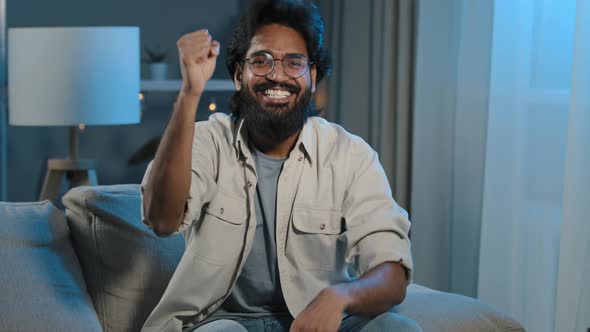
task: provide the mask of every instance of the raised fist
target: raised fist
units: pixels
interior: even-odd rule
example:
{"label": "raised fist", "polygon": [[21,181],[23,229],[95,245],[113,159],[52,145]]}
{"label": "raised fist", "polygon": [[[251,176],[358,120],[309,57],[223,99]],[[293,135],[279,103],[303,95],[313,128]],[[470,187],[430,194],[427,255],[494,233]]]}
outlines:
{"label": "raised fist", "polygon": [[220,43],[212,38],[207,29],[202,29],[182,36],[177,42],[178,51],[183,83],[181,93],[193,96],[200,97],[204,90],[207,81],[211,78],[215,68],[217,58],[220,52]]}

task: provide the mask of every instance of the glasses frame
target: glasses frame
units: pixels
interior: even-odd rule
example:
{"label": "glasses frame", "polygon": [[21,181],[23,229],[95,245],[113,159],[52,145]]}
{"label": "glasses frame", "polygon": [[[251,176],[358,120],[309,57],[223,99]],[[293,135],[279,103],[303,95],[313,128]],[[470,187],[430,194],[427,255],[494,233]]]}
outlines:
{"label": "glasses frame", "polygon": [[[310,66],[314,64],[314,62],[309,60],[309,58],[303,55],[294,53],[285,55],[283,58],[274,58],[270,53],[266,52],[259,52],[252,54],[250,58],[246,58],[241,61],[247,63],[250,70],[255,76],[260,77],[265,77],[271,74],[275,70],[277,61],[281,61],[282,67],[285,75],[291,78],[296,79],[305,75],[309,70]],[[303,58],[307,61],[307,65],[305,66],[305,70],[298,76],[293,76],[288,74],[287,68],[284,59],[290,56],[297,56]],[[271,67],[267,74],[256,74],[252,67],[254,65],[251,61],[253,56],[258,56],[261,55],[265,55],[271,62]]]}

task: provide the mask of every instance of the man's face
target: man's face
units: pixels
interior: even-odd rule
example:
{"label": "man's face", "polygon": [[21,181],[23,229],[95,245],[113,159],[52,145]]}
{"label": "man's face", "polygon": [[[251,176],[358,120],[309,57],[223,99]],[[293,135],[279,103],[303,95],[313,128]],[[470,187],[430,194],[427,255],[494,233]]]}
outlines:
{"label": "man's face", "polygon": [[[257,76],[251,69],[247,62],[242,63],[241,70],[236,71],[234,79],[238,90],[247,89],[250,95],[254,97],[263,111],[272,112],[282,112],[293,111],[297,102],[301,100],[306,92],[315,92],[316,69],[312,64],[301,77],[295,78],[288,76],[283,67],[283,61],[275,60],[274,68],[267,76]],[[246,58],[250,58],[263,52],[270,54],[273,59],[282,59],[287,55],[299,55],[309,58],[305,40],[296,30],[282,25],[272,24],[260,28],[252,38],[250,47],[246,54]]]}
{"label": "man's face", "polygon": [[[273,24],[259,29],[251,40],[251,46],[245,57],[258,60],[253,63],[264,64],[260,67],[255,67],[255,73],[248,62],[244,62],[240,70],[236,71],[234,81],[238,90],[236,96],[239,100],[241,113],[247,130],[259,148],[267,148],[277,145],[301,130],[307,118],[312,114],[315,109],[310,97],[315,90],[315,83],[316,71],[315,66],[298,66],[301,56],[308,57],[305,41],[301,35],[293,29],[281,25]],[[266,57],[261,56],[263,52],[273,59],[282,59],[286,56],[291,57],[289,72],[290,76],[284,71],[283,61],[274,60],[274,69],[270,71],[260,71],[261,67],[265,68],[264,61],[257,61]],[[292,75],[300,68],[306,69],[299,71],[302,75]]]}

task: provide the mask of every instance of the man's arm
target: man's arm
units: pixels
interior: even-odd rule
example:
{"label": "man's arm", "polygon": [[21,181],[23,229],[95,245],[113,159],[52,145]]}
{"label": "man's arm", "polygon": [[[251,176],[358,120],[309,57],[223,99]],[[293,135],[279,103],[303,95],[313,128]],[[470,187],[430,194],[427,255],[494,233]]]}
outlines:
{"label": "man's arm", "polygon": [[372,317],[377,315],[402,302],[405,297],[406,288],[411,275],[412,261],[408,236],[410,225],[406,212],[395,203],[384,171],[378,160],[377,154],[366,146],[358,145],[351,150],[352,162],[359,167],[354,168],[355,176],[348,188],[343,204],[343,213],[346,226],[345,230],[339,237],[347,244],[345,259],[362,277],[351,282],[332,285],[321,291],[316,297],[296,319],[293,324],[293,331],[305,331],[309,330],[336,331],[341,323],[342,313],[346,313]]}
{"label": "man's arm", "polygon": [[348,283],[336,284],[321,291],[318,295],[296,319],[291,326],[291,331],[306,331],[318,329],[324,331],[337,331],[341,324],[342,313],[372,317],[376,316],[386,311],[393,306],[399,304],[404,300],[408,283],[405,268],[398,262],[384,262],[370,270],[358,279]]}
{"label": "man's arm", "polygon": [[385,262],[375,267],[353,282],[334,285],[324,290],[321,294],[325,292],[327,297],[333,297],[343,305],[343,312],[353,315],[358,315],[370,317],[376,316],[401,303],[405,298],[408,282],[405,269],[400,263],[394,262]]}
{"label": "man's arm", "polygon": [[219,53],[219,43],[211,38],[207,30],[200,30],[181,37],[177,43],[183,80],[182,87],[174,107],[171,118],[167,126],[153,162],[143,194],[144,214],[156,234],[161,235],[171,234],[177,230],[182,222],[189,193],[191,180],[192,145],[194,133],[194,126],[198,104],[206,83],[212,76]]}

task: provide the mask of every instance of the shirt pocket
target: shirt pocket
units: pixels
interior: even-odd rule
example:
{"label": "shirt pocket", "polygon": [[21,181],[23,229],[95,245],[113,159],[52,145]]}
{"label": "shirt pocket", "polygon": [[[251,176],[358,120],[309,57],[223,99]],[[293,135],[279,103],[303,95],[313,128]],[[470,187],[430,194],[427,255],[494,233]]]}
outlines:
{"label": "shirt pocket", "polygon": [[235,198],[219,190],[216,195],[204,209],[200,223],[196,226],[195,235],[189,246],[195,258],[217,265],[224,265],[230,262],[237,260],[244,243],[245,228],[245,224],[247,217],[246,208],[247,200]]}
{"label": "shirt pocket", "polygon": [[328,209],[298,208],[294,208],[292,221],[293,229],[292,235],[289,239],[288,250],[295,261],[303,267],[314,269],[332,271],[344,263],[344,253],[345,247],[340,238],[342,231],[342,216],[341,211]]}

